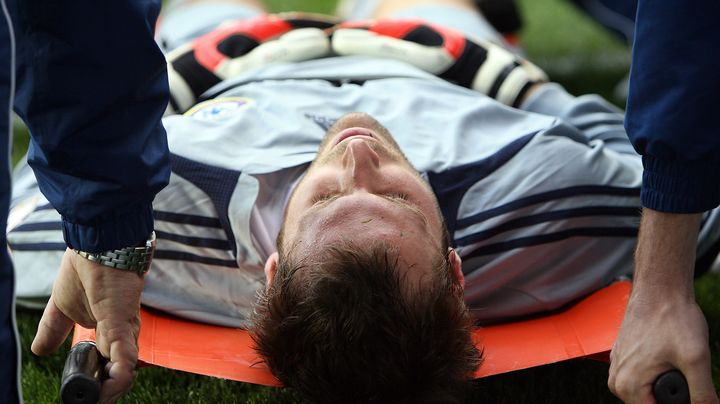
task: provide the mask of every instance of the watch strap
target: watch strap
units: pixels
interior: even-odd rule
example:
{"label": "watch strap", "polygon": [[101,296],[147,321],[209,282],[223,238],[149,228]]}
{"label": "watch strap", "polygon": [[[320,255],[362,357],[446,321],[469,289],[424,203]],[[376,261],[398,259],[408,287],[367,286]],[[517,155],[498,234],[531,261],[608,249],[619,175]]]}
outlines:
{"label": "watch strap", "polygon": [[105,252],[93,253],[73,249],[77,254],[84,258],[101,265],[120,270],[134,272],[141,276],[148,272],[152,261],[156,243],[155,232],[152,232],[148,239],[143,245],[104,251]]}

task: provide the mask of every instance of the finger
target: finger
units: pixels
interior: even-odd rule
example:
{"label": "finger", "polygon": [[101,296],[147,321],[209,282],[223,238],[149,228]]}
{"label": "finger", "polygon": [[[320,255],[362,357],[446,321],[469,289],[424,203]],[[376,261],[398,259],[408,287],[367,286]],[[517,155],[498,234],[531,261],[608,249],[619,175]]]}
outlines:
{"label": "finger", "polygon": [[[627,368],[638,368],[637,363],[633,364],[621,360],[620,354],[616,352],[610,365],[608,380],[608,388],[613,394],[624,402],[629,403],[635,403],[652,404],[656,403],[653,394],[652,388],[655,378],[659,373],[654,370],[646,369],[639,373],[636,371],[629,373]],[[618,364],[625,363],[624,367]]]}
{"label": "finger", "polygon": [[123,395],[129,392],[131,388],[135,377],[137,373],[134,366],[130,366],[126,361],[122,363],[108,363],[106,370],[106,375],[109,377],[103,381],[101,388],[101,393],[99,399],[99,403],[114,403]]}
{"label": "finger", "polygon": [[615,374],[611,366],[608,377],[607,384],[608,389],[615,395],[617,396],[617,393],[615,387]]}
{"label": "finger", "polygon": [[[652,377],[645,378],[639,376],[630,378],[623,376],[619,376],[616,384],[611,387],[611,392],[621,400],[626,403],[656,404],[656,401],[652,389],[653,381]],[[641,383],[640,380],[647,380]]]}
{"label": "finger", "polygon": [[681,369],[687,380],[690,394],[692,404],[703,404],[718,403],[718,397],[713,384],[711,373],[709,351],[706,355],[694,362],[695,366],[688,366],[683,369]]}
{"label": "finger", "polygon": [[32,343],[31,350],[37,355],[47,355],[55,352],[63,343],[69,334],[74,322],[59,310],[55,304],[52,295],[40,321],[36,335]]}
{"label": "finger", "polygon": [[614,394],[616,394],[615,389],[615,384],[617,369],[617,362],[614,358],[618,355],[615,347],[616,345],[615,343],[610,353],[610,363],[609,367],[607,384],[610,391]]}
{"label": "finger", "polygon": [[652,382],[641,385],[637,392],[636,397],[632,402],[652,404],[656,404],[655,397],[653,393],[652,388],[654,380]]}
{"label": "finger", "polygon": [[96,327],[96,344],[99,351],[103,356],[114,362],[125,360],[136,362],[138,350],[137,343],[140,327],[140,316],[139,311],[124,319],[107,319],[99,320]]}
{"label": "finger", "polygon": [[608,378],[607,386],[610,392],[617,397],[620,398],[617,391],[616,392],[615,382],[615,378],[611,376],[611,377]]}
{"label": "finger", "polygon": [[107,374],[108,378],[102,384],[100,402],[113,402],[129,391],[132,386],[138,355],[137,339],[139,328],[139,316],[131,320],[119,323],[98,322],[97,333],[97,343],[102,352],[110,358]]}

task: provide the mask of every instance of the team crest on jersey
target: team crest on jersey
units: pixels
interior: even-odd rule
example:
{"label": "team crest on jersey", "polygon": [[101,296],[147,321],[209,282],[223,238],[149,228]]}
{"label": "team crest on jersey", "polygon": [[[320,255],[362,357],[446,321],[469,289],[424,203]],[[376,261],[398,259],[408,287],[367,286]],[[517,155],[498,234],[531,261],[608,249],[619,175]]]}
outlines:
{"label": "team crest on jersey", "polygon": [[250,99],[238,97],[230,97],[226,98],[215,99],[203,102],[197,105],[186,112],[185,115],[207,121],[219,122],[230,118],[240,111],[251,105],[253,101]]}
{"label": "team crest on jersey", "polygon": [[331,126],[337,121],[337,119],[319,115],[307,113],[306,112],[305,117],[311,120],[321,128],[325,131],[328,131]]}

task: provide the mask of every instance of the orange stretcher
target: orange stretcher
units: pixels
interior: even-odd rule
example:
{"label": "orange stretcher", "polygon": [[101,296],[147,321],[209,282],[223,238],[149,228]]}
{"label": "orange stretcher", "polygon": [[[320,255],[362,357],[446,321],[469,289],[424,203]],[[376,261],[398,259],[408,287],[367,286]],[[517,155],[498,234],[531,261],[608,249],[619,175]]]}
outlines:
{"label": "orange stretcher", "polygon": [[[607,361],[622,320],[629,294],[631,284],[627,281],[620,281],[596,292],[566,308],[548,315],[519,321],[477,328],[474,332],[474,339],[479,347],[483,347],[485,360],[474,376],[479,378],[577,358],[587,357]],[[142,363],[204,375],[269,386],[279,386],[277,379],[271,374],[253,348],[252,340],[245,330],[204,324],[182,319],[143,308],[141,312],[142,326],[139,337],[139,359]],[[82,341],[94,341],[94,330],[88,330],[76,325],[72,345]]]}

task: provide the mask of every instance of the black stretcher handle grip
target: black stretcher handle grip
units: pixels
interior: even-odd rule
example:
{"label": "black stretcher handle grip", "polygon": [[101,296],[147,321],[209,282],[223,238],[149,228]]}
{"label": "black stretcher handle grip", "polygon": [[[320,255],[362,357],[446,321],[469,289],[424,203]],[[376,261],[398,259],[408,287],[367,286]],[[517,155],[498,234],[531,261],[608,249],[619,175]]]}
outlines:
{"label": "black stretcher handle grip", "polygon": [[99,398],[101,385],[101,379],[106,361],[99,353],[94,342],[87,341],[83,341],[77,343],[70,351],[66,360],[62,376],[60,393],[63,404],[93,404],[97,403]]}
{"label": "black stretcher handle grip", "polygon": [[690,404],[690,396],[687,382],[683,374],[678,369],[673,369],[662,374],[657,378],[653,384],[653,394],[657,404]]}

